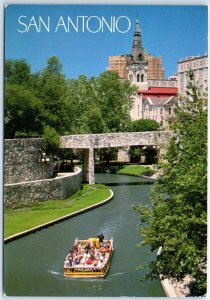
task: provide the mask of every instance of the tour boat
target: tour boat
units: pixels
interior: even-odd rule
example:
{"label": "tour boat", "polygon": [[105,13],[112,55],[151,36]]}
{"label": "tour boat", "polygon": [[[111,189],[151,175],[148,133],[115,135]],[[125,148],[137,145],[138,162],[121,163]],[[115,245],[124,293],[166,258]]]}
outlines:
{"label": "tour boat", "polygon": [[[74,245],[67,256],[64,262],[64,277],[81,278],[101,278],[105,277],[108,271],[110,264],[111,258],[113,254],[113,237],[109,240],[104,240],[102,244],[98,246],[93,243],[94,238],[91,238],[87,240],[82,240],[76,239]],[[87,250],[87,244],[91,248]]]}

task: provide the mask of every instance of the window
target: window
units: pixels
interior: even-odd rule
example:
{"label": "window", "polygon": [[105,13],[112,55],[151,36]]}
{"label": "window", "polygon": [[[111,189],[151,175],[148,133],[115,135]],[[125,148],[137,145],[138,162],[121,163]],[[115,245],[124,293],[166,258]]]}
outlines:
{"label": "window", "polygon": [[141,82],[144,82],[144,75],[142,73],[141,78]]}
{"label": "window", "polygon": [[142,54],[140,52],[139,57],[140,62],[142,59]]}
{"label": "window", "polygon": [[137,82],[140,82],[140,74],[137,74]]}
{"label": "window", "polygon": [[172,112],[172,108],[169,108],[169,114],[170,116]]}

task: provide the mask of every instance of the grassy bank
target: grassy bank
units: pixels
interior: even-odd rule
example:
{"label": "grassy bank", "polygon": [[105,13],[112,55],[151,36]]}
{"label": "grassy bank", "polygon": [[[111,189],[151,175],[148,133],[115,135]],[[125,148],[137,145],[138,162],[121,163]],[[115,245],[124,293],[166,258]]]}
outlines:
{"label": "grassy bank", "polygon": [[69,214],[92,205],[100,202],[108,198],[111,194],[109,188],[103,185],[84,185],[82,190],[78,192],[72,196],[64,200],[55,200],[43,202],[37,202],[24,207],[5,209],[4,218],[4,238],[5,238],[23,231],[31,229],[37,226]]}
{"label": "grassy bank", "polygon": [[149,176],[155,173],[155,171],[149,167],[148,166],[136,165],[128,165],[126,166],[125,166],[120,170],[116,173],[118,174],[129,175],[139,176],[146,175],[144,176]]}

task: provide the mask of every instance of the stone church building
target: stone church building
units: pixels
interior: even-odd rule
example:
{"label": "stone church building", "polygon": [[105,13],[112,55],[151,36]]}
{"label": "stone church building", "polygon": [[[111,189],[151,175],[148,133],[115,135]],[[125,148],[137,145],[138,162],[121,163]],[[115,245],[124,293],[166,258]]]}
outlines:
{"label": "stone church building", "polygon": [[162,66],[162,61],[161,57],[154,57],[147,53],[146,49],[143,46],[141,33],[138,16],[136,18],[135,29],[131,54],[126,54],[115,56],[109,56],[109,65],[108,70],[112,71],[116,71],[121,79],[127,79],[137,87],[137,92],[133,99],[133,105],[130,114],[132,120],[145,119],[150,119],[155,120],[159,123],[162,130],[167,130],[171,122],[175,116],[174,113],[174,108],[177,103],[177,95],[178,91],[177,86],[177,80],[173,78],[168,80],[164,79],[164,70]]}
{"label": "stone church building", "polygon": [[174,108],[178,101],[177,96],[177,87],[173,87],[167,84],[166,80],[160,80],[158,85],[156,79],[156,86],[149,85],[154,81],[149,84],[148,79],[148,63],[145,58],[146,54],[146,50],[143,48],[141,34],[138,17],[137,16],[133,41],[132,52],[130,63],[128,65],[128,78],[132,84],[135,84],[138,88],[136,96],[133,99],[133,106],[130,113],[133,120],[144,119],[151,119],[157,121],[160,125],[162,129],[169,129],[170,122],[172,121],[175,116],[174,112]]}

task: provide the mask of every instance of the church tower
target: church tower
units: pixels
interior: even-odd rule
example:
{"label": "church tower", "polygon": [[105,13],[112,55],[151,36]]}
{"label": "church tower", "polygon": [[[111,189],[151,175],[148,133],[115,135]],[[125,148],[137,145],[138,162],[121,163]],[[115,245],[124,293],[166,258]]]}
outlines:
{"label": "church tower", "polygon": [[142,41],[140,28],[139,24],[138,15],[136,18],[136,22],[134,35],[133,42],[131,60],[130,64],[128,66],[128,78],[131,82],[140,83],[146,83],[147,81],[147,63],[145,60],[145,50],[142,45]]}

